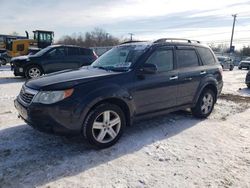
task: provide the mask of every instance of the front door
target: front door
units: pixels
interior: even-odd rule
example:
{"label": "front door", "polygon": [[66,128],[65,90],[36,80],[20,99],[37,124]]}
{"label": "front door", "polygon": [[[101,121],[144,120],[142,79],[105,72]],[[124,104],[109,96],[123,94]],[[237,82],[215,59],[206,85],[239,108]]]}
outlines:
{"label": "front door", "polygon": [[178,77],[177,73],[174,69],[174,57],[173,48],[166,47],[162,48],[156,49],[146,61],[145,63],[151,64],[155,64],[157,67],[157,72],[154,74],[149,74],[137,75],[135,82],[135,90],[133,93],[133,97],[135,102],[135,106],[137,115],[143,114],[151,112],[163,110],[172,107],[176,105],[176,99],[177,89],[176,82]]}
{"label": "front door", "polygon": [[51,50],[47,53],[44,55],[47,57],[43,57],[42,64],[44,68],[45,73],[49,73],[62,70],[65,69],[65,64],[64,66],[66,56],[66,52],[65,47],[58,47]]}

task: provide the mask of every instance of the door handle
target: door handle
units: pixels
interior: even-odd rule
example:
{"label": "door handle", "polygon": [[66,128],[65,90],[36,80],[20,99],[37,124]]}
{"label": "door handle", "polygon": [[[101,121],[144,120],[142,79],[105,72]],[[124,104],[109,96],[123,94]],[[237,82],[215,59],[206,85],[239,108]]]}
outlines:
{"label": "door handle", "polygon": [[178,76],[172,76],[168,79],[173,80],[179,79],[178,78]]}
{"label": "door handle", "polygon": [[189,78],[185,78],[184,80],[189,81],[193,80],[192,79],[190,76]]}
{"label": "door handle", "polygon": [[202,71],[201,70],[200,75],[206,74],[206,71]]}

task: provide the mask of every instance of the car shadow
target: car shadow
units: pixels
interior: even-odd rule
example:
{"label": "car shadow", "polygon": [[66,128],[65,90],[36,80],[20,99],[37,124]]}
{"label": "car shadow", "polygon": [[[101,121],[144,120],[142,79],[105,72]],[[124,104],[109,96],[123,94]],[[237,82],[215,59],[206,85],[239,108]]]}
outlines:
{"label": "car shadow", "polygon": [[25,78],[21,77],[0,77],[0,85],[3,84],[8,84],[13,83],[24,82],[27,80]]}
{"label": "car shadow", "polygon": [[242,88],[238,90],[239,93],[245,95],[249,95],[250,97],[250,88]]}
{"label": "car shadow", "polygon": [[20,125],[0,130],[0,184],[3,187],[37,187],[60,179],[69,176],[74,176],[87,170],[126,155],[133,153],[142,149],[146,146],[154,144],[161,140],[166,140],[202,121],[192,117],[189,111],[181,111],[176,113],[173,113],[139,122],[126,129],[123,136],[117,144],[109,148],[101,150],[94,149],[87,145],[80,136],[74,137],[63,137],[41,133],[33,129],[26,125]]}

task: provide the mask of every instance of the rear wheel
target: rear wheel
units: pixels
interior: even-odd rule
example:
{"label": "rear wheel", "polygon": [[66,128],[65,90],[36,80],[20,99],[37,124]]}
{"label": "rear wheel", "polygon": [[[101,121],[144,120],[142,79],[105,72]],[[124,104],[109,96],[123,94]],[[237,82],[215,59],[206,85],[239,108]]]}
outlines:
{"label": "rear wheel", "polygon": [[42,71],[40,67],[35,65],[31,66],[26,69],[25,75],[28,79],[40,77],[42,75]]}
{"label": "rear wheel", "polygon": [[212,90],[208,89],[205,89],[201,94],[195,107],[191,109],[194,116],[200,118],[204,118],[208,117],[211,113],[214,107],[214,106],[216,99],[215,94]]}
{"label": "rear wheel", "polygon": [[111,104],[106,103],[98,106],[94,109],[88,114],[83,126],[83,134],[85,139],[92,145],[98,148],[104,148],[109,147],[116,143],[118,141],[121,136],[126,123],[125,117],[123,112],[119,106]]}
{"label": "rear wheel", "polygon": [[234,68],[234,66],[232,65],[230,65],[230,69],[228,70],[232,71]]}
{"label": "rear wheel", "polygon": [[4,59],[1,59],[0,62],[0,67],[2,65],[6,65],[7,63],[8,62]]}
{"label": "rear wheel", "polygon": [[250,88],[250,84],[247,84],[247,87]]}

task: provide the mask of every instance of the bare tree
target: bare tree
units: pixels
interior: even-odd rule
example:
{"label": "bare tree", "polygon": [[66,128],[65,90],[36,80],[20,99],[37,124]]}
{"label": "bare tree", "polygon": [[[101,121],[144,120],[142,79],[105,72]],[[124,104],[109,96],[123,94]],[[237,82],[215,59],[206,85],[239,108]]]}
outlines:
{"label": "bare tree", "polygon": [[90,32],[86,32],[84,36],[82,33],[78,34],[74,34],[70,36],[69,35],[63,36],[60,40],[59,38],[58,44],[65,44],[76,45],[86,47],[94,47],[109,46],[113,46],[119,44],[120,42],[118,38],[114,37],[108,33],[104,30],[99,28],[95,28],[94,30]]}

